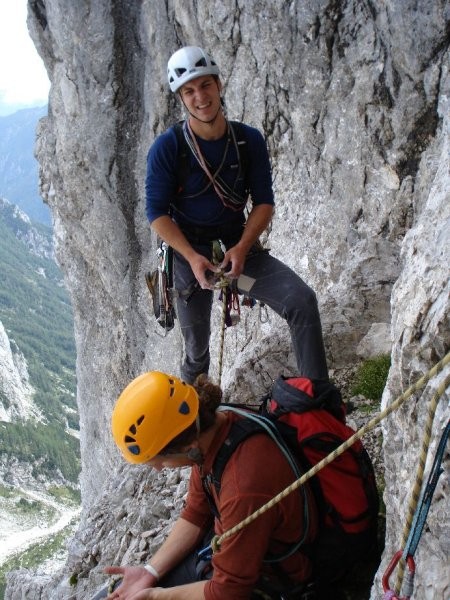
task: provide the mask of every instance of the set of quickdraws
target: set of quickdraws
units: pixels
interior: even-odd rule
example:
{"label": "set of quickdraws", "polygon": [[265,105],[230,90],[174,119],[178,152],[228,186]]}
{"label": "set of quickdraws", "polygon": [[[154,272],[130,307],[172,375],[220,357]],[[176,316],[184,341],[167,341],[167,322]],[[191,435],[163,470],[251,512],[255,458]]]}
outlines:
{"label": "set of quickdraws", "polygon": [[162,241],[157,251],[158,263],[157,269],[151,272],[146,273],[145,279],[152,298],[153,310],[157,322],[163,329],[165,333],[159,335],[166,336],[169,331],[173,329],[176,316],[173,301],[172,263],[173,251],[165,242]]}

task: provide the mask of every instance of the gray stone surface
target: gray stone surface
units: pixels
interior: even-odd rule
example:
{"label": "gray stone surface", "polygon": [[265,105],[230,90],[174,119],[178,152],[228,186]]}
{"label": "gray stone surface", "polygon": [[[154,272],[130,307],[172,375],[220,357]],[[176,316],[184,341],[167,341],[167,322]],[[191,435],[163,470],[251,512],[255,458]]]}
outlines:
{"label": "gray stone surface", "polygon": [[[182,340],[176,330],[163,340],[155,331],[143,275],[155,262],[155,242],[145,221],[143,189],[146,151],[156,135],[181,115],[165,84],[165,62],[180,44],[201,44],[212,52],[221,67],[229,116],[247,121],[265,131],[272,159],[277,208],[267,242],[273,253],[299,272],[318,292],[330,365],[335,369],[354,363],[358,345],[375,323],[390,323],[393,363],[383,403],[387,404],[448,351],[449,177],[448,2],[441,0],[285,2],[272,0],[135,2],[30,0],[29,27],[52,80],[49,117],[40,124],[37,149],[41,168],[41,189],[53,212],[57,254],[73,299],[78,357],[78,398],[82,427],[84,522],[69,549],[67,568],[48,585],[20,572],[10,576],[6,598],[86,598],[101,582],[101,566],[113,560],[141,561],[158,544],[184,490],[181,480],[165,484],[152,474],[120,465],[109,434],[109,418],[116,396],[131,378],[148,368],[178,371]],[[256,309],[244,313],[241,326],[227,333],[223,381],[227,394],[241,400],[268,388],[271,378],[294,367],[285,325],[272,314],[262,323]],[[397,547],[417,461],[427,400],[440,378],[384,424],[387,520],[386,561]],[[450,589],[448,559],[449,477],[442,477],[417,559],[416,598],[448,599]],[[433,445],[448,414],[448,396],[440,404],[433,431]],[[78,585],[68,591],[67,576],[77,573]],[[156,505],[154,494],[160,484],[167,493]],[[218,334],[213,335],[212,353],[217,356]],[[371,595],[380,596],[379,579]]]}

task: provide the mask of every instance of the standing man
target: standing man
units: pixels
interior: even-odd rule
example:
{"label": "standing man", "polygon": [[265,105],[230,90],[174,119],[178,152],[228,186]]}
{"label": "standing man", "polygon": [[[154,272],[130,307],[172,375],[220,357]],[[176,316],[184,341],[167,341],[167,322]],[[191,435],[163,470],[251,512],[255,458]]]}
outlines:
{"label": "standing man", "polygon": [[[215,274],[222,273],[230,280],[237,280],[238,291],[266,304],[288,322],[299,373],[310,378],[326,380],[328,376],[320,319],[315,293],[289,268],[260,247],[258,239],[271,221],[274,203],[269,157],[265,142],[259,130],[241,123],[231,123],[225,116],[221,97],[222,87],[217,64],[202,48],[188,45],[174,53],[168,63],[168,77],[171,90],[178,95],[187,113],[182,128],[172,127],[156,139],[148,154],[146,187],[147,215],[153,229],[174,251],[174,283],[177,299],[177,313],[185,345],[185,356],[181,371],[182,378],[191,384],[200,373],[208,373],[210,358],[209,350],[210,322]],[[213,242],[221,241],[225,252],[220,264],[213,264]],[[246,219],[245,210],[249,199],[252,206]]]}

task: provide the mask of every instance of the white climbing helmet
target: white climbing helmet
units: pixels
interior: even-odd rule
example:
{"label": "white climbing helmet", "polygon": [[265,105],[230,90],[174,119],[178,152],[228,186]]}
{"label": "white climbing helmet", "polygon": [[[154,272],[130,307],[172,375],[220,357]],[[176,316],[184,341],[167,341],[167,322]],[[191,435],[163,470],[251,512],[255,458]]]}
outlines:
{"label": "white climbing helmet", "polygon": [[198,77],[206,75],[219,75],[219,68],[215,62],[202,48],[195,46],[186,46],[175,52],[169,59],[167,68],[169,84],[172,92],[176,92],[179,88],[189,81]]}

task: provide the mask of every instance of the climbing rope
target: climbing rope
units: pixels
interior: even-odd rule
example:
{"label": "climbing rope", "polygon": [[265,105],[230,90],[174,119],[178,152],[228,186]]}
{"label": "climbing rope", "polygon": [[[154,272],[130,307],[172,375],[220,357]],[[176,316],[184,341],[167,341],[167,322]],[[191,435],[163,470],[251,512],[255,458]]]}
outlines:
{"label": "climbing rope", "polygon": [[[218,551],[222,543],[227,539],[251,523],[271,508],[314,476],[322,469],[342,454],[358,440],[362,438],[365,434],[373,429],[385,418],[397,409],[409,398],[417,391],[424,387],[433,378],[442,371],[445,366],[450,363],[450,351],[446,356],[395,400],[393,401],[391,405],[372,419],[347,440],[298,479],[272,499],[236,525],[225,532],[220,536],[214,536],[211,542],[211,547],[214,552]],[[450,384],[450,374],[438,388],[433,398],[435,403],[443,395],[446,389]]]}
{"label": "climbing rope", "polygon": [[[450,421],[449,421],[441,437],[429,476],[411,525],[409,535],[403,551],[399,550],[393,557],[387,567],[382,579],[382,585],[384,593],[383,600],[409,600],[413,593],[414,589],[415,566],[414,555],[417,549],[423,530],[436,486],[440,475],[443,471],[441,466],[450,432]],[[393,591],[390,587],[389,580],[395,568],[400,565],[400,561],[404,562],[402,577],[399,583],[399,588],[404,594],[400,599],[398,595],[399,591]],[[405,564],[409,570],[404,574]]]}
{"label": "climbing rope", "polygon": [[[224,343],[226,323],[227,307],[227,290],[230,284],[229,280],[224,276],[223,272],[221,272],[215,283],[215,288],[221,289],[222,297],[222,309],[219,346],[218,371],[218,385],[221,386],[221,381],[223,366]],[[214,240],[212,247],[212,261],[214,265],[219,265],[223,259],[223,252],[219,240]]]}
{"label": "climbing rope", "polygon": [[218,385],[221,386],[221,381],[223,366],[224,343],[225,337],[226,320],[227,308],[227,289],[229,282],[222,276],[219,283],[222,290],[222,310],[220,332],[219,352],[218,365]]}
{"label": "climbing rope", "polygon": [[[397,568],[397,576],[394,588],[395,594],[399,594],[402,589],[405,568],[408,558],[414,555],[423,529],[439,474],[439,468],[449,434],[450,424],[447,424],[441,439],[436,456],[424,494],[420,497],[425,467],[431,436],[431,429],[440,396],[439,392],[441,387],[445,389],[450,382],[450,375],[438,389],[433,396],[428,415],[415,483],[411,494],[406,521],[403,531],[401,546],[404,550],[400,552]],[[413,584],[409,575],[404,596],[408,597],[412,594]]]}
{"label": "climbing rope", "polygon": [[[408,539],[412,524],[419,500],[422,487],[426,461],[431,439],[433,423],[439,400],[446,388],[450,383],[450,376],[448,376],[434,394],[431,400],[426,422],[415,482],[411,495],[405,524],[402,536],[401,548],[405,548],[406,543]],[[396,582],[394,587],[396,594],[399,594],[401,589],[406,561],[402,558],[399,562]]]}

